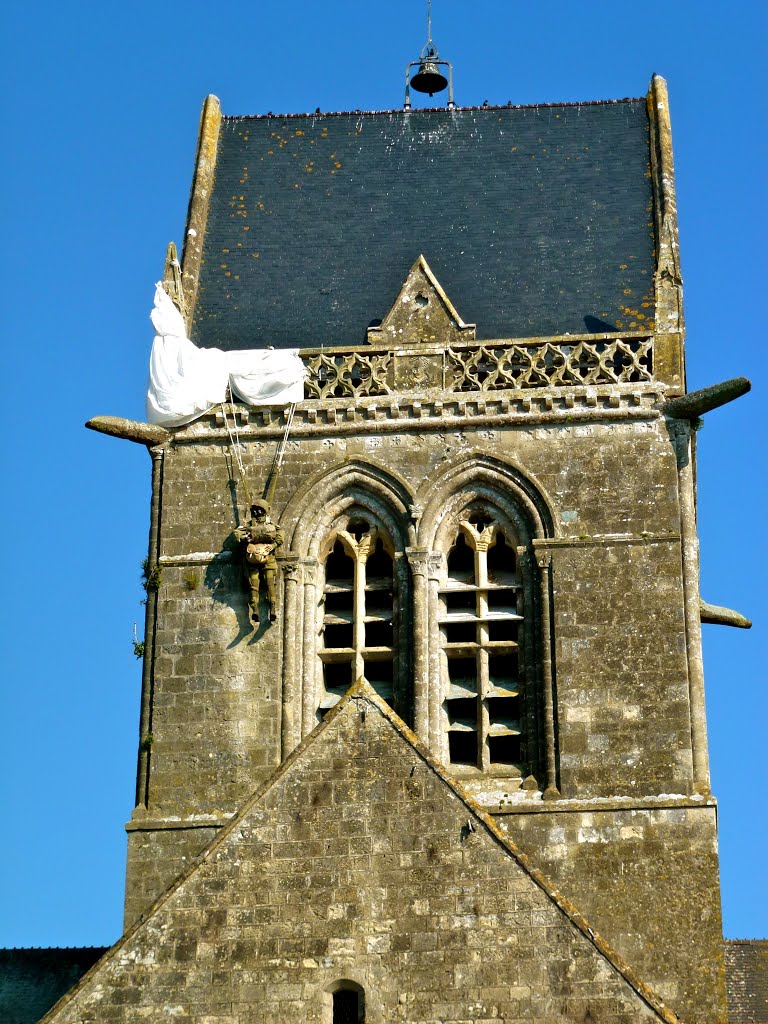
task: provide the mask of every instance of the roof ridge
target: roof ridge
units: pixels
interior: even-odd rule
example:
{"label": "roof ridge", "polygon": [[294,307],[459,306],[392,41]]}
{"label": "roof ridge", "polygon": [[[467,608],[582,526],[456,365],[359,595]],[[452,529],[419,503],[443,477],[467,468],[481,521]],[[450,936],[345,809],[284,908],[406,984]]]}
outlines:
{"label": "roof ridge", "polygon": [[0,953],[7,952],[26,952],[35,951],[46,952],[75,951],[106,950],[112,947],[108,945],[92,945],[90,946],[24,946],[20,947],[14,946],[8,946],[0,947]]}
{"label": "roof ridge", "polygon": [[589,106],[608,106],[629,103],[646,103],[646,96],[598,100],[568,101],[515,104],[509,102],[505,104],[456,106],[450,109],[446,107],[404,108],[387,108],[375,110],[354,109],[337,111],[322,111],[318,108],[313,112],[269,112],[262,114],[244,114],[222,115],[222,120],[227,121],[258,120],[317,117],[360,116],[371,116],[392,114],[415,115],[438,112],[450,114],[465,111],[487,111],[561,108],[567,108]]}

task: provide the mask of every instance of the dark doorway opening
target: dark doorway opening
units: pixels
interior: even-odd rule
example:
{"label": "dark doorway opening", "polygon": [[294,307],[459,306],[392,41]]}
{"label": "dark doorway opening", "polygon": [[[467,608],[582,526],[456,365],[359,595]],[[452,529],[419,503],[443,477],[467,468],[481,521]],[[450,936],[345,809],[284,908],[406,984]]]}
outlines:
{"label": "dark doorway opening", "polygon": [[352,982],[348,982],[332,993],[332,1024],[365,1024],[365,997],[363,989]]}

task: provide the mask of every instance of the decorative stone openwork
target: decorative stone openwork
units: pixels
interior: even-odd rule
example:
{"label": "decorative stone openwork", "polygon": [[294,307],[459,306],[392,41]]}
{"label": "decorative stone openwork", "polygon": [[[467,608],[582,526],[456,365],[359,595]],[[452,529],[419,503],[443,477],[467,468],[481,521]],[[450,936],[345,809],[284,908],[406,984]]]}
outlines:
{"label": "decorative stone openwork", "polygon": [[452,372],[451,387],[456,391],[514,389],[619,383],[636,383],[652,380],[652,338],[647,336],[642,338],[629,338],[609,340],[545,341],[536,344],[491,342],[469,349],[450,351],[448,357]]}
{"label": "decorative stone openwork", "polygon": [[393,305],[380,325],[367,328],[368,347],[307,349],[300,352],[307,370],[305,399],[374,397],[404,392],[438,388],[444,391],[464,392],[643,383],[654,380],[653,336],[647,332],[571,335],[550,338],[506,339],[477,342],[475,325],[463,321],[422,255],[413,265]]}
{"label": "decorative stone openwork", "polygon": [[340,349],[303,350],[300,354],[307,369],[305,399],[312,399],[379,396],[437,387],[454,392],[480,392],[653,382],[653,336],[639,333],[512,341],[462,342],[448,348],[423,346],[380,351]]}

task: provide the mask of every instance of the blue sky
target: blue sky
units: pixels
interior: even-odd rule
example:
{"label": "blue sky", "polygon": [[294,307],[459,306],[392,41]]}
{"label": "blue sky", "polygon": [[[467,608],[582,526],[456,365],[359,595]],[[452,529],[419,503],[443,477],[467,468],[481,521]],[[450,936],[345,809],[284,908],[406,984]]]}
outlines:
{"label": "blue sky", "polygon": [[[124,823],[132,812],[141,669],[132,652],[133,623],[141,624],[139,564],[146,551],[150,463],[144,448],[84,431],[82,423],[97,413],[141,419],[151,336],[148,314],[168,240],[182,240],[200,107],[207,92],[219,94],[225,114],[392,108],[402,104],[403,70],[425,42],[425,2],[414,0],[204,4],[111,3],[6,5],[0,48],[2,148],[0,311],[8,393],[3,406],[4,663],[2,732],[4,841],[0,847],[0,946],[109,945],[120,934],[125,850]],[[443,56],[454,61],[457,103],[539,103],[643,96],[653,71],[668,79],[673,122],[687,318],[689,387],[696,388],[741,374],[753,378],[753,394],[709,415],[699,437],[699,497],[703,597],[736,608],[756,620],[751,632],[705,626],[705,659],[713,786],[719,805],[725,933],[731,937],[768,936],[765,878],[768,697],[764,664],[766,607],[765,455],[767,379],[763,322],[766,152],[765,4],[681,0],[658,9],[642,4],[433,0],[433,36]]]}

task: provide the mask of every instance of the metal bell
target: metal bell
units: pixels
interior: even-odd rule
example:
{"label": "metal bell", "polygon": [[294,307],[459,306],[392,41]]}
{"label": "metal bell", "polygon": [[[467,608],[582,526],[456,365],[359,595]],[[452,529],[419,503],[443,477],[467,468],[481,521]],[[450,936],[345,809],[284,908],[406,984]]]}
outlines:
{"label": "metal bell", "polygon": [[409,81],[413,89],[422,93],[427,93],[431,96],[435,93],[443,90],[448,86],[448,81],[440,72],[436,63],[428,59],[419,62],[420,65],[417,74]]}

